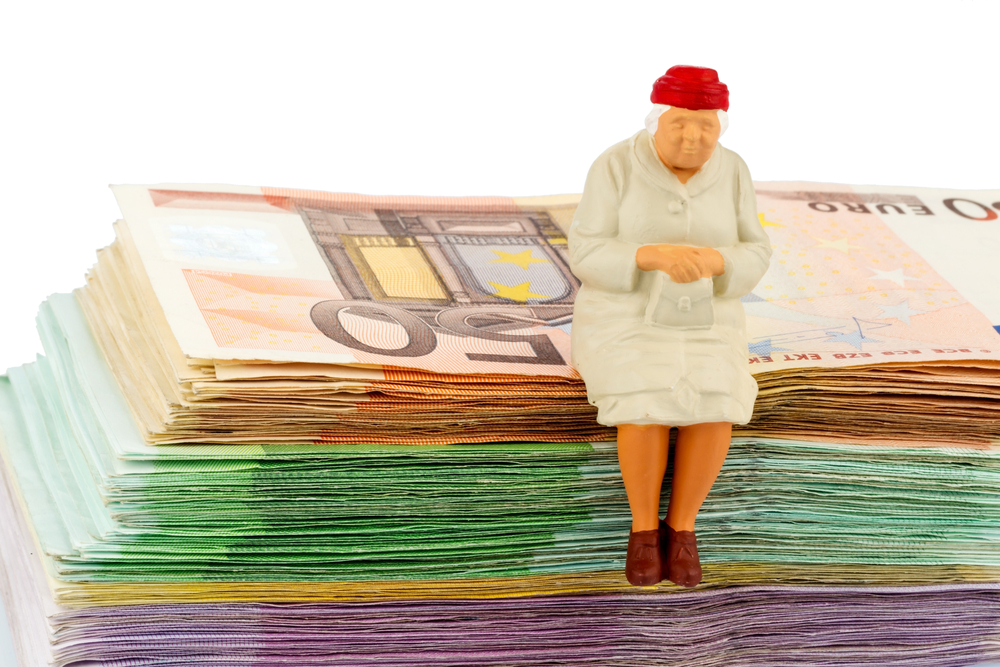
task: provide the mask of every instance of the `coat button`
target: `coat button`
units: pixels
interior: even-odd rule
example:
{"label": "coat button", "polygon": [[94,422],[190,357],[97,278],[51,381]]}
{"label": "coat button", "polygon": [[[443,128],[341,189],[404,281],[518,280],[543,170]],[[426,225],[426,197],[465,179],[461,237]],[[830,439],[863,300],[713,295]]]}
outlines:
{"label": "coat button", "polygon": [[667,208],[670,213],[675,214],[679,213],[682,209],[682,204],[676,200],[668,202]]}

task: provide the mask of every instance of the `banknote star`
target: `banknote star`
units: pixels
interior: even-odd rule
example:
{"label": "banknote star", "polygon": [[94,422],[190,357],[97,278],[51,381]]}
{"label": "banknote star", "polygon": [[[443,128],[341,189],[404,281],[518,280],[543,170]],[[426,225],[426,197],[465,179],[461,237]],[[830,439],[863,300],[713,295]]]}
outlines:
{"label": "banknote star", "polygon": [[823,240],[815,237],[811,237],[820,243],[812,248],[825,249],[832,249],[848,254],[851,249],[856,249],[860,250],[864,246],[857,246],[848,243],[847,236],[836,240]]}
{"label": "banknote star", "polygon": [[765,214],[762,212],[757,214],[761,225],[764,227],[772,226],[775,227],[782,227],[786,226],[775,222],[769,221],[765,219]]}
{"label": "banknote star", "polygon": [[859,329],[848,333],[838,332],[827,332],[829,342],[844,342],[849,344],[861,351],[863,342],[875,343],[880,341],[872,339],[866,337]]}
{"label": "banknote star", "polygon": [[523,269],[527,270],[532,263],[549,263],[550,260],[533,258],[531,249],[518,253],[512,253],[496,250],[491,250],[498,255],[497,259],[491,260],[491,263],[508,263],[518,265]]}
{"label": "banknote star", "polygon": [[808,343],[812,341],[826,341],[829,337],[829,329],[806,329],[777,335],[770,338],[772,346],[779,345],[792,345],[793,347],[786,351],[794,351],[796,348],[803,349],[801,343]]}
{"label": "banknote star", "polygon": [[535,298],[544,299],[549,297],[545,295],[536,294],[529,291],[530,285],[530,280],[515,286],[510,286],[489,282],[489,284],[497,290],[492,296],[509,299],[517,302],[524,303],[529,299]]}
{"label": "banknote star", "polygon": [[905,300],[895,305],[882,305],[878,307],[882,310],[881,315],[878,319],[886,319],[895,318],[909,326],[910,324],[910,316],[924,312],[922,311],[914,310],[909,307],[908,301]]}
{"label": "banknote star", "polygon": [[905,287],[905,281],[907,280],[924,282],[922,279],[904,276],[902,267],[892,271],[887,271],[870,268],[868,269],[873,272],[872,278],[879,280],[884,280],[893,282],[901,287]]}
{"label": "banknote star", "polygon": [[767,338],[767,339],[751,343],[748,346],[750,354],[761,356],[769,356],[776,351],[789,351],[791,349],[774,346],[772,343],[772,338]]}
{"label": "banknote star", "polygon": [[881,341],[866,336],[864,329],[866,324],[868,329],[877,329],[891,326],[890,324],[878,322],[872,322],[855,318],[851,318],[856,326],[856,330],[847,333],[836,331],[827,331],[826,334],[829,342],[844,342],[849,344],[859,350],[862,350],[863,343],[877,343]]}

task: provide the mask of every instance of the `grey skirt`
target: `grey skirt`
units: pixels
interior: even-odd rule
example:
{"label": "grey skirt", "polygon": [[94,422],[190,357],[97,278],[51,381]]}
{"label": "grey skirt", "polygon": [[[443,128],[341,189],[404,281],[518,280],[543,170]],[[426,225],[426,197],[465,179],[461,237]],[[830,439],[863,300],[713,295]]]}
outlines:
{"label": "grey skirt", "polygon": [[758,387],[749,371],[747,346],[743,332],[732,327],[717,324],[708,329],[684,330],[645,324],[639,319],[581,326],[574,324],[572,334],[574,364],[586,383],[589,402],[598,408],[598,422],[608,426],[623,424],[658,424],[678,426],[715,422],[746,424],[751,418]]}

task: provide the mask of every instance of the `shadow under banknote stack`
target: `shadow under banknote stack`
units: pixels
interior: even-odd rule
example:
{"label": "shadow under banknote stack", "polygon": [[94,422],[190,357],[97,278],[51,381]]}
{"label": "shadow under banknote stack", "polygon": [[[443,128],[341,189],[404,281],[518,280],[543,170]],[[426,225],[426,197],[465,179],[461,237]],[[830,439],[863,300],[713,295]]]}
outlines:
{"label": "shadow under banknote stack", "polygon": [[[46,355],[0,378],[0,548],[3,594],[14,609],[14,638],[23,663],[295,665],[812,664],[968,665],[1000,654],[992,634],[1000,615],[1000,455],[992,446],[997,334],[984,316],[915,252],[882,217],[808,206],[800,186],[771,185],[760,191],[762,218],[777,250],[771,270],[746,302],[751,364],[762,386],[756,419],[737,438],[697,522],[705,580],[697,590],[629,587],[622,573],[630,515],[610,431],[599,426],[568,356],[574,280],[566,267],[564,229],[573,215],[575,198],[502,199],[381,198],[253,188],[115,188],[126,218],[81,291],[48,299],[37,321]],[[847,199],[846,186],[812,186],[833,203]]]}

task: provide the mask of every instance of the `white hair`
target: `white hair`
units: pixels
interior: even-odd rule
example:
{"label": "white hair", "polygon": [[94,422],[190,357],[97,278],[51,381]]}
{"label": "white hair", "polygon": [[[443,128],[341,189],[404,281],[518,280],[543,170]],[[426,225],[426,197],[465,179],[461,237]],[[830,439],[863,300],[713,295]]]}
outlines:
{"label": "white hair", "polygon": [[[654,104],[652,109],[645,119],[645,127],[650,134],[654,135],[658,126],[658,119],[662,114],[672,107],[668,105]],[[725,132],[728,127],[728,114],[720,108],[717,112],[721,127],[719,135],[721,137]]]}

